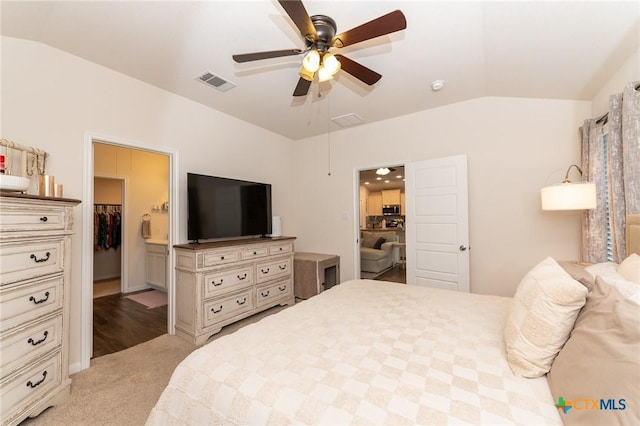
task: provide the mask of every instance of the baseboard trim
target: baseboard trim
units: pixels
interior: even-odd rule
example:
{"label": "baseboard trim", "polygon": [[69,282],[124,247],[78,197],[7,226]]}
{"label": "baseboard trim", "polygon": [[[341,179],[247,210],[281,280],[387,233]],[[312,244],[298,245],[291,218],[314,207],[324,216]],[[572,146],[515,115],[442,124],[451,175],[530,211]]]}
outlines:
{"label": "baseboard trim", "polygon": [[77,363],[71,364],[69,366],[69,375],[74,374],[83,370],[82,367],[82,363],[78,362]]}

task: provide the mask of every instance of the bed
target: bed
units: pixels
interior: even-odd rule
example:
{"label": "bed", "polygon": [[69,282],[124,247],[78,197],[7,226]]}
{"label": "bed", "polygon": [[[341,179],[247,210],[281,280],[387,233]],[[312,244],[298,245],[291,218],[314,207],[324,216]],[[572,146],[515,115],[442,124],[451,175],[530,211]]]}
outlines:
{"label": "bed", "polygon": [[[147,425],[262,424],[505,424],[640,423],[639,406],[640,310],[633,298],[640,298],[640,282],[629,281],[617,271],[640,273],[640,256],[632,254],[621,264],[594,265],[590,271],[583,265],[546,258],[525,275],[513,298],[463,293],[371,280],[351,280],[197,349],[178,366],[147,421]],[[603,399],[607,405],[597,413],[579,409],[580,400],[593,401]],[[613,312],[609,322],[592,324],[597,309]],[[542,334],[540,318],[553,325],[550,335]],[[623,337],[614,329],[626,323]]]}
{"label": "bed", "polygon": [[179,366],[151,415],[149,424],[392,424],[446,423],[448,417],[474,424],[510,421],[517,423],[562,424],[545,379],[520,379],[511,374],[505,359],[502,341],[503,326],[510,300],[506,298],[459,293],[452,297],[450,291],[422,288],[372,280],[354,280],[343,284],[200,348]]}

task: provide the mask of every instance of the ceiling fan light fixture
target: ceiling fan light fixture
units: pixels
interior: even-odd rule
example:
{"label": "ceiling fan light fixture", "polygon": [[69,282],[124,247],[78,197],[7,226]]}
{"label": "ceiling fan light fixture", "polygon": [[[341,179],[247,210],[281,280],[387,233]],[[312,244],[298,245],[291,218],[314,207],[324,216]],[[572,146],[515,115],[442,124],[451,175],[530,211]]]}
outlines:
{"label": "ceiling fan light fixture", "polygon": [[304,79],[308,81],[313,81],[314,75],[315,73],[306,69],[304,65],[303,65],[300,70],[299,72],[299,76]]}
{"label": "ceiling fan light fixture", "polygon": [[333,54],[328,52],[323,56],[322,61],[323,66],[331,75],[335,75],[340,69],[341,65],[338,59]]}
{"label": "ceiling fan light fixture", "polygon": [[332,79],[334,75],[330,73],[328,69],[323,66],[321,66],[318,71],[318,78],[319,82],[324,82]]}
{"label": "ceiling fan light fixture", "polygon": [[305,56],[303,60],[303,67],[308,71],[312,73],[316,72],[320,66],[320,55],[318,51],[312,48]]}

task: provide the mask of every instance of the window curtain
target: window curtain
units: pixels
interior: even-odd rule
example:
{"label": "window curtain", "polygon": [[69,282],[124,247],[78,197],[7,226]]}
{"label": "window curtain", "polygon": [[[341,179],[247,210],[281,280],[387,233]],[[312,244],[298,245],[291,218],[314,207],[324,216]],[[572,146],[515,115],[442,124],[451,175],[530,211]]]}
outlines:
{"label": "window curtain", "polygon": [[597,208],[584,212],[582,261],[596,263],[610,260],[619,264],[625,257],[625,219],[627,214],[640,213],[640,81],[628,83],[622,93],[611,95],[609,105],[609,112],[603,117],[586,120],[581,128],[582,138],[582,167],[584,179],[596,183],[597,197]]}

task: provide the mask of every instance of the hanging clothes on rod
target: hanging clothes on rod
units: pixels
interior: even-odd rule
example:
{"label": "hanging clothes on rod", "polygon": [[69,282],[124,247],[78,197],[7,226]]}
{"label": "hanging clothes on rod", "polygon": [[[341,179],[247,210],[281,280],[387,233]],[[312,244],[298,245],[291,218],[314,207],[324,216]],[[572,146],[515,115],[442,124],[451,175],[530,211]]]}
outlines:
{"label": "hanging clothes on rod", "polygon": [[112,248],[117,249],[121,243],[121,210],[122,206],[118,204],[94,204],[94,251]]}

